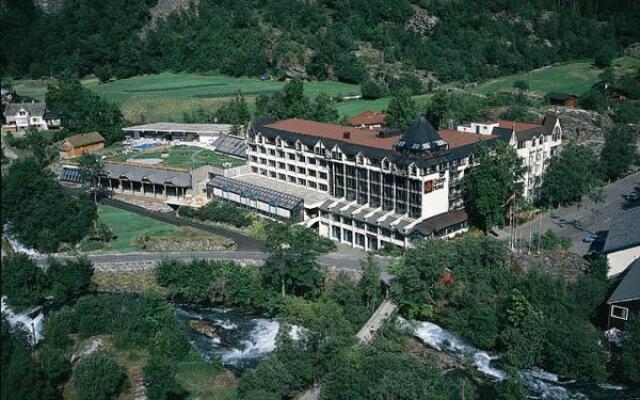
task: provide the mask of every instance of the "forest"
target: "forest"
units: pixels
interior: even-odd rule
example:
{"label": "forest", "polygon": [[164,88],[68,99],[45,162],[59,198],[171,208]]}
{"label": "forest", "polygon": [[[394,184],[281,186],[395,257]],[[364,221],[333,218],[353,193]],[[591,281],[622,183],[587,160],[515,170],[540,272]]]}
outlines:
{"label": "forest", "polygon": [[3,0],[0,10],[0,23],[3,27],[3,44],[0,54],[2,72],[14,77],[42,77],[69,72],[82,76],[94,74],[102,80],[166,71],[217,72],[233,76],[294,76],[318,80],[335,79],[346,82],[360,83],[371,80],[390,87],[390,77],[425,78],[432,74],[440,81],[470,81],[527,70],[565,60],[608,58],[621,53],[625,47],[640,38],[640,3],[633,1],[598,0],[472,1],[420,0],[345,0],[307,1],[204,0],[152,23],[151,10],[157,0],[96,2],[91,0],[66,1],[55,11],[46,13],[30,1]]}

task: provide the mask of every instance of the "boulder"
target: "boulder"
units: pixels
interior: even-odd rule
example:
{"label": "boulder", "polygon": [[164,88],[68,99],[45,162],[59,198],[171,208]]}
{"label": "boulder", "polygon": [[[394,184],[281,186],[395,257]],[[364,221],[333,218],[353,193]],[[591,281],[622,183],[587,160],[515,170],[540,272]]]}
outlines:
{"label": "boulder", "polygon": [[635,42],[626,47],[624,53],[625,55],[636,58],[640,58],[640,42]]}
{"label": "boulder", "polygon": [[220,337],[218,336],[216,327],[206,321],[202,320],[189,320],[188,323],[189,327],[196,332],[212,339],[220,339]]}
{"label": "boulder", "polygon": [[70,360],[71,364],[75,364],[77,362],[81,359],[89,355],[94,353],[104,347],[105,345],[104,341],[100,338],[92,338],[79,350],[71,355]]}

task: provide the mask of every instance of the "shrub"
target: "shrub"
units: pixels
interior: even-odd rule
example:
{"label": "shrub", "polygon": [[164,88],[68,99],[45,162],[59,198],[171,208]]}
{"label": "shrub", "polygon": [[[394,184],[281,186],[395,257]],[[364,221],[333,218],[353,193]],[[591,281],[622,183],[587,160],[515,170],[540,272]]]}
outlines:
{"label": "shrub", "polygon": [[197,209],[186,207],[180,207],[179,212],[182,217],[196,219],[203,221],[209,221],[225,223],[241,228],[248,226],[251,224],[250,214],[227,202],[221,201],[213,201],[203,207]]}
{"label": "shrub", "polygon": [[362,98],[372,100],[380,98],[384,96],[384,91],[382,87],[372,80],[368,80],[361,84],[361,88]]}
{"label": "shrub", "polygon": [[538,236],[534,237],[533,242],[533,247],[536,248],[540,247],[541,249],[546,251],[561,250],[565,251],[569,249],[571,245],[571,240],[565,237],[557,235],[553,232],[551,230],[547,230],[542,236]]}
{"label": "shrub", "polygon": [[128,379],[122,367],[117,364],[112,358],[102,353],[98,353],[85,357],[79,361],[73,372],[72,380],[76,393],[77,400],[107,400],[114,399],[129,386]]}
{"label": "shrub", "polygon": [[17,253],[2,259],[2,272],[1,287],[2,295],[7,297],[7,303],[17,311],[37,305],[43,300],[47,284],[44,272],[26,255],[22,253]]}

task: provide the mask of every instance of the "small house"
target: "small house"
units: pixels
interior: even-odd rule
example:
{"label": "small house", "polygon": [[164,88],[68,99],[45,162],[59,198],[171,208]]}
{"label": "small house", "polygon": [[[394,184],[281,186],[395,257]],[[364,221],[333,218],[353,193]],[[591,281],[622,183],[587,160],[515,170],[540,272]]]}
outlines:
{"label": "small house", "polygon": [[102,135],[96,132],[74,135],[64,139],[60,146],[59,151],[60,158],[65,159],[69,159],[74,158],[86,153],[93,153],[103,148],[106,142]]}
{"label": "small house", "polygon": [[59,129],[61,125],[61,119],[59,115],[47,109],[46,104],[41,102],[25,102],[23,103],[9,103],[5,104],[5,108],[3,114],[5,122],[4,128],[9,130],[18,131],[23,131],[33,127],[39,130]]}
{"label": "small house", "polygon": [[616,328],[621,330],[625,330],[627,322],[634,316],[640,315],[640,258],[637,258],[631,265],[624,274],[613,292],[607,301],[608,309],[608,328]]}
{"label": "small house", "polygon": [[383,128],[385,125],[385,120],[388,114],[375,112],[368,110],[350,118],[349,119],[349,125],[353,127],[366,128],[370,129],[379,128]]}
{"label": "small house", "polygon": [[640,257],[640,206],[631,209],[618,212],[613,218],[610,224],[608,233],[602,251],[606,255],[609,266],[608,276],[610,277],[618,275],[625,271],[632,262]]}
{"label": "small house", "polygon": [[575,108],[577,104],[577,96],[573,94],[566,93],[560,92],[550,92],[545,95],[545,98],[549,104],[562,106],[570,108]]}

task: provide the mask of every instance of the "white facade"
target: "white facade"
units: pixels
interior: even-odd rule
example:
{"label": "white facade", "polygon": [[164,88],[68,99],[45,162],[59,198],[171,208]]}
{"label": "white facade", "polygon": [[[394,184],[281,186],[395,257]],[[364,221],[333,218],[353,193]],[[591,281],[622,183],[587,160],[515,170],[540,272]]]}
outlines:
{"label": "white facade", "polygon": [[22,131],[31,128],[41,130],[58,129],[61,125],[61,121],[58,116],[47,119],[46,105],[43,103],[9,103],[5,104],[4,117],[6,122],[4,126],[18,131]]}

